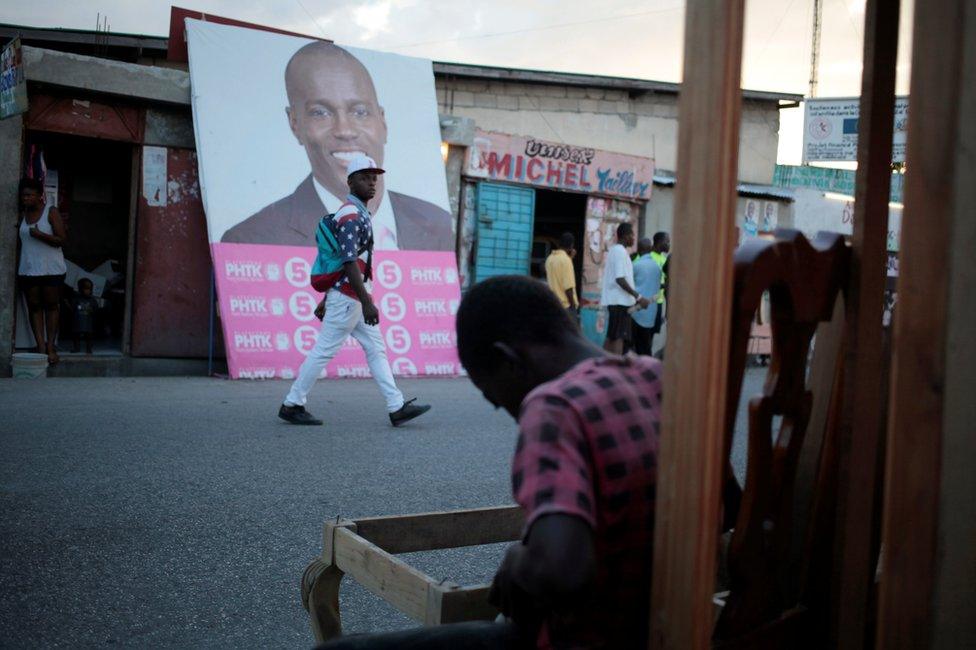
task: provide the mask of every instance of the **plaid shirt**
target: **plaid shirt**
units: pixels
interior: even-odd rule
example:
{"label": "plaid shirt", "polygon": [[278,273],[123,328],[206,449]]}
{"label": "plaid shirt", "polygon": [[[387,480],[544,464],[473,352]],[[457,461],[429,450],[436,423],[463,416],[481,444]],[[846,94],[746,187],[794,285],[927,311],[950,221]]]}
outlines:
{"label": "plaid shirt", "polygon": [[557,379],[537,387],[524,400],[519,417],[520,433],[512,467],[514,500],[527,512],[526,530],[543,514],[560,513],[580,517],[593,528],[597,577],[590,601],[581,603],[576,613],[550,617],[540,633],[539,647],[646,648],[649,607],[657,459],[661,400],[661,362],[647,357],[607,357],[585,360]]}

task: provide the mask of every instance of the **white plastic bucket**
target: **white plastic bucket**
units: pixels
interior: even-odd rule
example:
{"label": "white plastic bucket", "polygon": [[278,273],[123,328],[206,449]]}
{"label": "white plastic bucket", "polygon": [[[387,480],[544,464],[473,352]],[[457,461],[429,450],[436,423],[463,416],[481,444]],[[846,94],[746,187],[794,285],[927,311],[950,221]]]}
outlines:
{"label": "white plastic bucket", "polygon": [[48,360],[47,355],[39,353],[28,353],[14,353],[12,356],[12,373],[14,378],[27,379],[43,378],[47,376]]}

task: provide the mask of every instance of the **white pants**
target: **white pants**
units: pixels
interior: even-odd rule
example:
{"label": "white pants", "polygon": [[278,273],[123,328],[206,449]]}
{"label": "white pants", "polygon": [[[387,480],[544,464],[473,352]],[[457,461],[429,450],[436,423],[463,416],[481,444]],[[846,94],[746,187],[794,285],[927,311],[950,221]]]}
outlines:
{"label": "white pants", "polygon": [[297,377],[284,401],[286,406],[305,405],[308,394],[321,372],[341,347],[349,335],[353,336],[364,349],[370,371],[386,401],[387,410],[392,413],[400,409],[404,403],[403,395],[396,386],[386,352],[384,340],[378,326],[365,324],[361,302],[333,289],[328,294],[326,302],[326,314],[315,344],[303,363]]}

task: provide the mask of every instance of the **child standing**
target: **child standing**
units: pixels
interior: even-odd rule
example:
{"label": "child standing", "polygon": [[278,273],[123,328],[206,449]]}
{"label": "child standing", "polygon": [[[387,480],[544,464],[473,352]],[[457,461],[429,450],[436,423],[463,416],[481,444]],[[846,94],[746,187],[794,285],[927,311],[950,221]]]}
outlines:
{"label": "child standing", "polygon": [[78,293],[75,298],[73,307],[74,319],[73,327],[74,337],[73,351],[77,353],[80,349],[80,339],[84,338],[87,354],[92,354],[92,335],[94,331],[94,325],[95,315],[98,308],[98,301],[93,296],[93,282],[87,278],[80,278],[77,285]]}

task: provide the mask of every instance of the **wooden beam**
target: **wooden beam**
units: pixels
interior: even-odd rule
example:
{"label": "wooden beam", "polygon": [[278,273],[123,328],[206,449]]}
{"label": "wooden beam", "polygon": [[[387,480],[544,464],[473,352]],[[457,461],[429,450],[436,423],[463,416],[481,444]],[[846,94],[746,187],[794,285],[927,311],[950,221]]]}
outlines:
{"label": "wooden beam", "polygon": [[899,2],[894,0],[868,0],[866,7],[863,68],[860,107],[854,225],[851,276],[847,297],[847,330],[845,336],[844,388],[839,437],[838,509],[834,543],[836,569],[832,592],[831,638],[839,648],[863,648],[868,641],[869,619],[869,592],[875,568],[876,549],[872,548],[872,534],[877,526],[874,516],[877,452],[883,421],[883,387],[879,379],[882,369],[882,320],[886,271],[886,255],[898,33]]}
{"label": "wooden beam", "polygon": [[434,588],[443,592],[439,621],[440,624],[474,620],[493,620],[499,613],[496,607],[489,604],[488,599],[490,584],[458,587],[454,586],[435,586]]}
{"label": "wooden beam", "polygon": [[971,0],[932,0],[916,7],[915,15],[904,211],[894,336],[883,533],[884,552],[877,632],[878,648],[976,648],[976,617],[972,616],[976,593],[976,472],[976,409],[972,390],[976,382],[976,344],[973,336],[976,284],[972,255],[976,247],[976,185],[972,179],[976,161],[976,129],[972,121],[976,106],[976,3]]}
{"label": "wooden beam", "polygon": [[340,570],[414,620],[424,622],[427,616],[428,588],[433,581],[423,573],[400,560],[346,528],[336,528],[333,540],[335,566]]}
{"label": "wooden beam", "polygon": [[496,543],[519,539],[524,523],[524,515],[521,507],[511,506],[416,514],[355,519],[357,534],[390,553],[402,553]]}
{"label": "wooden beam", "polygon": [[651,648],[704,649],[710,644],[714,612],[712,602],[715,577],[721,490],[725,460],[722,456],[733,278],[734,219],[742,94],[740,88],[744,1],[688,0],[686,14],[683,87],[679,102],[678,178],[682,181],[676,186],[674,244],[668,351],[665,363],[663,421],[659,456],[651,619]]}

